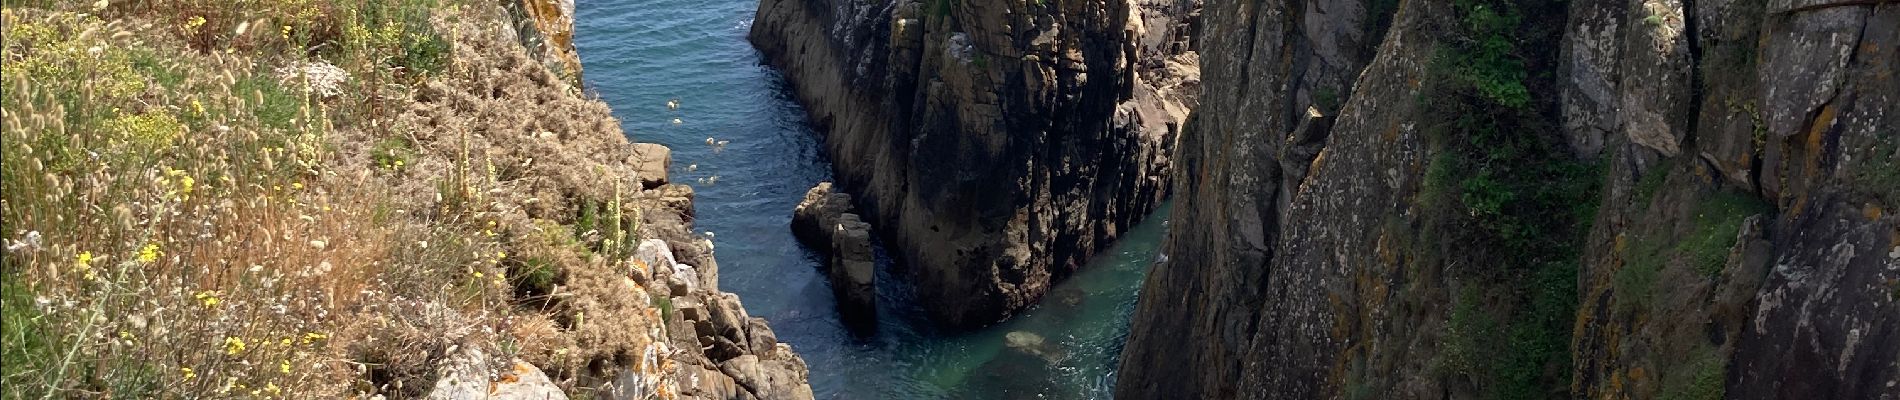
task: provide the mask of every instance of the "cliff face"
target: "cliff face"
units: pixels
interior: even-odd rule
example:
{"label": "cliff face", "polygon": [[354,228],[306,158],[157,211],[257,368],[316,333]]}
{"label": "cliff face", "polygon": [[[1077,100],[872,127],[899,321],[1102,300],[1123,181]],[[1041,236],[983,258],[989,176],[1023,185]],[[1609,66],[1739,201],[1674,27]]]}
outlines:
{"label": "cliff face", "polygon": [[[1255,0],[1207,6],[1205,30],[1245,34],[1209,35],[1200,50],[1207,90],[1180,141],[1175,169],[1178,201],[1163,261],[1149,276],[1122,359],[1118,398],[1900,398],[1900,218],[1900,162],[1900,84],[1891,77],[1900,58],[1900,6],[1850,2],[1482,1],[1334,2],[1318,13],[1306,2]],[[1381,13],[1392,13],[1390,30],[1379,36]],[[1345,48],[1340,58],[1326,57],[1327,42]]]}
{"label": "cliff face", "polygon": [[1196,0],[1158,0],[1141,2],[946,0],[765,0],[753,25],[751,39],[781,69],[824,135],[841,187],[851,192],[911,272],[922,300],[940,321],[961,327],[993,323],[1035,302],[1049,287],[1155,206],[1167,194],[1168,155],[1174,134],[1190,107],[1198,80],[1189,32]]}

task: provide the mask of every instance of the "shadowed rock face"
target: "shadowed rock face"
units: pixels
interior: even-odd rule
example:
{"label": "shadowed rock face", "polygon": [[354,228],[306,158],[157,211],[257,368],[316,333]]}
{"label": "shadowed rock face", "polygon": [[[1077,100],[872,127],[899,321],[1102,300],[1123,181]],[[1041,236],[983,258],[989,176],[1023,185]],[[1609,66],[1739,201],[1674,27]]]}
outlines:
{"label": "shadowed rock face", "polygon": [[1175,132],[1191,107],[1199,76],[1188,33],[1198,1],[1047,1],[765,0],[752,26],[751,39],[771,63],[781,68],[825,138],[841,189],[855,194],[867,221],[879,229],[914,279],[922,301],[938,320],[955,327],[992,324],[1027,306],[1156,205],[1167,194],[1168,155]]}
{"label": "shadowed rock face", "polygon": [[[1542,322],[1568,326],[1550,346],[1562,356],[1528,370],[1541,398],[1900,398],[1900,216],[1900,79],[1900,4],[1811,1],[1657,1],[1573,0],[1553,16],[1562,26],[1518,43],[1556,51],[1553,75],[1526,78],[1542,129],[1522,131],[1558,144],[1540,157],[1596,164],[1589,181],[1601,182],[1585,229],[1559,239],[1576,247],[1575,272],[1525,294],[1575,289],[1573,309]],[[1474,275],[1470,271],[1505,271],[1526,260],[1474,257],[1497,249],[1451,236],[1432,214],[1432,170],[1448,151],[1422,128],[1447,117],[1427,107],[1433,56],[1452,46],[1464,12],[1446,0],[1403,1],[1384,36],[1362,31],[1352,12],[1313,12],[1311,1],[1243,0],[1207,5],[1204,25],[1209,34],[1200,48],[1205,84],[1201,107],[1180,140],[1174,167],[1177,202],[1165,255],[1145,284],[1118,375],[1117,398],[1479,398],[1500,386],[1481,373],[1509,360],[1472,358],[1493,348],[1516,348],[1519,318],[1472,324],[1472,313],[1520,316],[1537,306],[1522,296],[1480,290],[1525,277]],[[1337,88],[1342,104],[1335,113],[1310,93]],[[1369,10],[1368,2],[1345,1],[1324,8]],[[1342,43],[1344,58],[1329,58],[1324,43]]]}

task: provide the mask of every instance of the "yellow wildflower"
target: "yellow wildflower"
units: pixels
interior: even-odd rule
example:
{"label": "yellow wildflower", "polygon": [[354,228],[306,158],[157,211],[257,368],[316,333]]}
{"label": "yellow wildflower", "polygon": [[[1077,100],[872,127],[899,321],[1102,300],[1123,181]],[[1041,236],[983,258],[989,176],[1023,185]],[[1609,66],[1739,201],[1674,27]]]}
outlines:
{"label": "yellow wildflower", "polygon": [[199,99],[195,98],[191,100],[190,104],[195,114],[202,116],[207,114],[206,109],[203,104]]}
{"label": "yellow wildflower", "polygon": [[497,260],[505,259],[507,257],[507,253],[504,251],[497,251],[496,256]]}
{"label": "yellow wildflower", "polygon": [[282,360],[279,365],[279,369],[281,373],[287,374],[291,372],[291,364],[289,360]]}
{"label": "yellow wildflower", "polygon": [[326,339],[327,335],[315,332],[307,332],[303,337],[303,344],[309,344],[315,341]]}
{"label": "yellow wildflower", "polygon": [[196,377],[195,371],[191,368],[187,367],[181,367],[180,370],[182,376],[182,380],[188,381]]}
{"label": "yellow wildflower", "polygon": [[195,16],[188,20],[185,26],[189,32],[196,33],[200,27],[201,27],[208,21],[202,16]]}
{"label": "yellow wildflower", "polygon": [[233,337],[227,337],[225,340],[225,349],[228,355],[236,355],[242,352],[246,349],[246,344],[241,338]]}
{"label": "yellow wildflower", "polygon": [[265,390],[274,396],[281,394],[281,388],[273,383],[268,383]]}
{"label": "yellow wildflower", "polygon": [[301,190],[305,187],[304,186],[301,182],[293,182],[292,187],[295,190]]}
{"label": "yellow wildflower", "polygon": [[207,290],[196,293],[194,297],[201,302],[204,307],[209,308],[213,308],[221,303],[221,299],[218,297],[219,293],[215,291],[211,291]]}
{"label": "yellow wildflower", "polygon": [[194,189],[195,183],[195,179],[188,175],[183,175],[179,177],[179,191],[181,199],[187,199]]}
{"label": "yellow wildflower", "polygon": [[148,264],[156,261],[163,253],[160,249],[160,246],[156,242],[152,243],[149,243],[140,249],[137,259],[139,262]]}
{"label": "yellow wildflower", "polygon": [[89,251],[83,251],[75,255],[75,269],[83,274],[86,280],[97,280],[97,275],[91,266],[91,262],[94,258]]}

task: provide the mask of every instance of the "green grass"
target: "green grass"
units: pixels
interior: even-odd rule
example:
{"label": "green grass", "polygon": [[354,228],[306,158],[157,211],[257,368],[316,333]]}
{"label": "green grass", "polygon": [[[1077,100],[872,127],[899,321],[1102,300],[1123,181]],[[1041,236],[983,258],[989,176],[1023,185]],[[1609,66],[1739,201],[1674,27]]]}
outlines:
{"label": "green grass", "polygon": [[675,311],[675,306],[674,306],[670,296],[663,294],[651,296],[651,305],[660,309],[663,317],[662,321],[669,321]]}
{"label": "green grass", "polygon": [[1651,166],[1649,170],[1643,173],[1636,186],[1635,201],[1641,207],[1647,207],[1652,201],[1666,182],[1672,166],[1666,163],[1658,165]]}
{"label": "green grass", "polygon": [[1720,275],[1737,240],[1737,234],[1747,217],[1771,211],[1771,207],[1754,196],[1730,192],[1721,192],[1699,203],[1695,209],[1694,228],[1691,233],[1677,244],[1675,250],[1687,258],[1695,270],[1705,276],[1715,277]]}
{"label": "green grass", "polygon": [[[1876,142],[1861,160],[1854,163],[1850,171],[1858,187],[1868,192],[1890,208],[1900,208],[1900,154],[1897,154],[1895,145],[1884,142]],[[1889,141],[1893,139],[1876,139]]]}
{"label": "green grass", "polygon": [[0,381],[7,389],[6,398],[40,398],[48,395],[47,390],[38,380],[26,379],[18,373],[22,371],[47,371],[61,355],[59,350],[67,347],[62,342],[62,336],[50,332],[43,321],[45,317],[36,307],[36,302],[32,293],[15,272],[7,271],[0,283],[0,365],[5,365],[5,373],[0,375]]}
{"label": "green grass", "polygon": [[378,141],[370,151],[371,161],[378,167],[395,170],[399,170],[414,163],[416,152],[414,145],[404,138],[392,136]]}
{"label": "green grass", "polygon": [[1738,232],[1747,217],[1772,211],[1771,206],[1748,194],[1729,192],[1716,192],[1708,195],[1697,203],[1692,218],[1682,222],[1688,226],[1680,228],[1685,231],[1672,245],[1665,234],[1633,234],[1628,237],[1631,247],[1626,257],[1625,265],[1614,275],[1612,284],[1616,294],[1613,306],[1617,312],[1626,314],[1650,309],[1658,293],[1662,272],[1677,262],[1684,263],[1701,277],[1718,278],[1725,268],[1730,254],[1736,243]]}
{"label": "green grass", "polygon": [[1634,251],[1621,269],[1613,276],[1612,287],[1614,291],[1613,309],[1621,315],[1648,309],[1653,302],[1654,290],[1658,277],[1664,265],[1664,261],[1661,246],[1652,239],[1631,239],[1638,241],[1638,250]]}
{"label": "green grass", "polygon": [[238,81],[233,87],[234,94],[241,97],[242,104],[232,104],[232,108],[241,108],[255,115],[264,127],[280,129],[291,129],[296,127],[296,123],[308,107],[308,103],[303,96],[285,88],[272,77],[264,75],[256,75]]}
{"label": "green grass", "polygon": [[1701,344],[1696,347],[1688,359],[1674,369],[1663,371],[1657,400],[1719,400],[1724,398],[1725,394],[1724,380],[1728,365],[1727,361],[1720,352],[1706,344]]}

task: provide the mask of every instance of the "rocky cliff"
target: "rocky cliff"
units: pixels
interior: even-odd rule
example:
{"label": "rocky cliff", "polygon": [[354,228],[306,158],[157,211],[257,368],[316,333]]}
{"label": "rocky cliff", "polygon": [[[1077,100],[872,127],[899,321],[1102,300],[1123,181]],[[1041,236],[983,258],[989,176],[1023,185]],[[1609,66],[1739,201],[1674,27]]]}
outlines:
{"label": "rocky cliff", "polygon": [[[499,222],[488,225],[516,261],[505,262],[507,274],[528,277],[511,288],[519,307],[539,311],[498,323],[513,334],[495,343],[460,343],[463,353],[447,354],[430,395],[434,398],[542,398],[561,394],[561,389],[608,398],[752,399],[812,399],[805,362],[777,338],[764,319],[748,316],[738,296],[718,290],[718,267],[710,239],[693,234],[693,189],[666,181],[671,151],[656,144],[631,143],[605,104],[582,96],[577,85],[581,65],[572,44],[572,1],[524,0],[474,8],[452,29],[459,33],[454,49],[462,69],[419,90],[398,120],[416,131],[408,164],[420,170],[451,171],[461,169],[456,160],[480,159],[497,188],[472,195],[484,214]],[[392,175],[388,184],[403,191],[431,194],[431,180]],[[481,350],[520,357],[500,369]],[[442,195],[413,206],[417,209],[444,208]]]}
{"label": "rocky cliff", "polygon": [[1847,1],[1525,1],[1457,0],[1307,2],[1244,0],[1207,6],[1204,24],[1210,34],[1200,48],[1206,90],[1175,154],[1176,207],[1165,257],[1146,282],[1122,360],[1118,398],[1900,398],[1900,220],[1891,211],[1900,207],[1900,84],[1892,76],[1900,59],[1900,5]]}
{"label": "rocky cliff", "polygon": [[772,64],[779,66],[825,137],[840,187],[855,195],[870,224],[878,228],[914,278],[921,300],[940,321],[960,327],[994,323],[1027,306],[1156,205],[1167,193],[1172,139],[1191,107],[1198,82],[1196,57],[1190,50],[1196,0],[1095,1],[901,0],[765,0],[753,24],[750,38]]}

